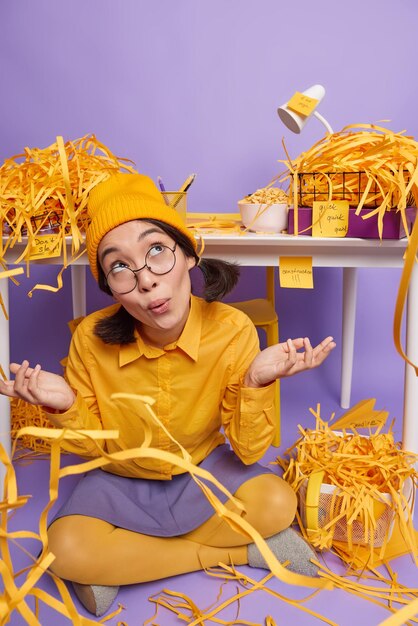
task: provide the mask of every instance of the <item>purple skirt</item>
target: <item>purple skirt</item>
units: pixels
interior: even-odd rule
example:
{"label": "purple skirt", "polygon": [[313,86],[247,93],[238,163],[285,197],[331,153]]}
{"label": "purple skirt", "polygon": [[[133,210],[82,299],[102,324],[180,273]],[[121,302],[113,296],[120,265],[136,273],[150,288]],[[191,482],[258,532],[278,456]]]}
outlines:
{"label": "purple skirt", "polygon": [[[169,537],[182,535],[196,529],[214,514],[214,510],[202,491],[188,473],[176,475],[170,480],[152,480],[119,476],[97,469],[85,474],[78,483],[68,500],[60,509],[53,520],[70,515],[82,515],[102,519],[117,527],[152,536]],[[248,466],[243,464],[227,445],[223,444],[214,449],[207,458],[200,463],[200,467],[208,471],[233,494],[245,482],[258,475],[273,473],[269,469],[257,463]],[[224,504],[227,500],[226,496],[210,483],[210,487]]]}

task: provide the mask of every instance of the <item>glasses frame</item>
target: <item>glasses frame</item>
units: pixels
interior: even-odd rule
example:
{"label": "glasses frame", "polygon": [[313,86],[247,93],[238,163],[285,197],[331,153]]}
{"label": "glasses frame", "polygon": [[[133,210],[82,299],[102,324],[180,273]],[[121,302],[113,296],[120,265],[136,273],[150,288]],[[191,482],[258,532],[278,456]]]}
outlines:
{"label": "glasses frame", "polygon": [[[154,275],[159,275],[157,276],[165,275],[171,272],[174,268],[176,264],[176,257],[175,253],[177,245],[176,241],[173,248],[169,246],[164,244],[157,244],[161,246],[161,247],[169,249],[173,254],[174,261],[172,267],[168,271],[164,272],[154,272],[146,262],[142,267],[137,269],[133,269],[128,266],[123,269],[129,270],[134,275],[135,281],[135,285],[130,289],[128,291],[120,292],[113,289],[112,288],[109,283],[108,278],[115,268],[110,269],[110,270],[105,276],[106,283],[112,292],[118,295],[125,295],[131,292],[137,288],[138,284],[138,278],[137,274],[143,270],[147,269]],[[147,258],[151,250],[154,246],[152,246],[147,252],[145,256],[145,261],[147,261]]]}

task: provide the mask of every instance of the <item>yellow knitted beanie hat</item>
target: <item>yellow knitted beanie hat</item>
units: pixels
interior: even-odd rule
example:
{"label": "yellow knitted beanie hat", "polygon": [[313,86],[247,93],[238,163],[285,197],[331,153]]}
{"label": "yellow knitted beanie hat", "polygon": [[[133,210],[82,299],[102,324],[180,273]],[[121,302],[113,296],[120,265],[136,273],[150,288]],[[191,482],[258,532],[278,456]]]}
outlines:
{"label": "yellow knitted beanie hat", "polygon": [[97,250],[101,239],[112,229],[128,221],[147,218],[159,220],[175,228],[188,238],[195,250],[197,249],[197,244],[192,232],[185,225],[181,217],[173,207],[166,204],[162,195],[154,183],[149,177],[139,174],[117,173],[112,175],[105,181],[97,185],[90,193],[88,204],[88,216],[91,220],[86,234],[86,247],[91,270],[97,281],[98,277]]}

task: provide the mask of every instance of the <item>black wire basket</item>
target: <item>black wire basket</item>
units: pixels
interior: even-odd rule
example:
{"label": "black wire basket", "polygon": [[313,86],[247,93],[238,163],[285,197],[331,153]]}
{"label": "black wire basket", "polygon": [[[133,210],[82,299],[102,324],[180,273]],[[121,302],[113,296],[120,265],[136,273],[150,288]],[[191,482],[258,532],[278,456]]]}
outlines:
{"label": "black wire basket", "polygon": [[[297,173],[297,200],[298,206],[312,207],[313,201],[344,200],[348,201],[350,206],[357,208],[366,190],[367,194],[363,206],[367,208],[373,208],[381,205],[387,193],[387,183],[381,188],[381,182],[376,178],[371,179],[365,171],[353,172],[301,172]],[[397,208],[400,195],[398,186],[394,186],[394,190],[386,208]],[[407,206],[415,206],[412,194],[407,197]],[[410,181],[410,173],[405,171],[404,176],[405,187]],[[292,188],[289,193],[293,194]]]}

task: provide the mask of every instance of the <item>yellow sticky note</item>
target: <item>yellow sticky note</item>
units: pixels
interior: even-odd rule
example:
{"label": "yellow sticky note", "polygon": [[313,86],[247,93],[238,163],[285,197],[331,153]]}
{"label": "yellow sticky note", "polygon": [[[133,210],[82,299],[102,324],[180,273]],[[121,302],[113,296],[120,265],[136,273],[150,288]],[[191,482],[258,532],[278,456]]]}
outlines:
{"label": "yellow sticky note", "polygon": [[62,239],[60,235],[54,234],[49,235],[41,235],[35,236],[31,246],[31,248],[29,256],[30,260],[55,257],[59,257],[61,253]]}
{"label": "yellow sticky note", "polygon": [[348,201],[342,200],[337,201],[324,201],[326,202],[316,201],[313,202],[312,218],[312,236],[317,237],[345,237],[348,231],[349,211],[349,205]]}
{"label": "yellow sticky note", "polygon": [[347,411],[335,422],[331,423],[331,429],[334,430],[350,429],[355,428],[368,428],[383,425],[387,422],[388,415],[387,411],[374,410],[376,399],[366,399],[361,401]]}
{"label": "yellow sticky note", "polygon": [[318,99],[305,95],[299,92],[296,92],[287,103],[287,107],[298,114],[303,116],[307,116],[311,114],[315,109],[318,103]]}
{"label": "yellow sticky note", "polygon": [[279,274],[280,286],[286,288],[292,288],[313,289],[313,280],[312,257],[280,257],[279,262]]}

